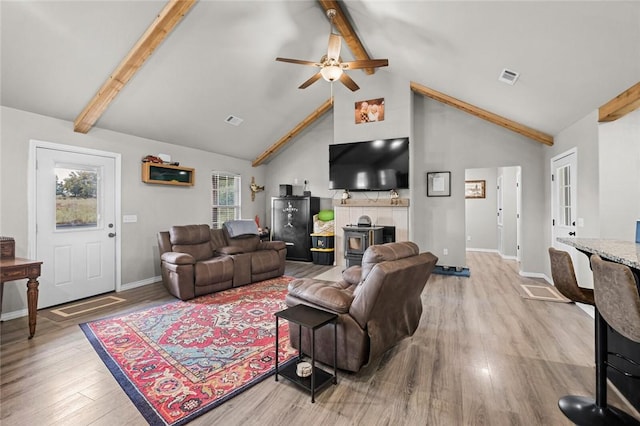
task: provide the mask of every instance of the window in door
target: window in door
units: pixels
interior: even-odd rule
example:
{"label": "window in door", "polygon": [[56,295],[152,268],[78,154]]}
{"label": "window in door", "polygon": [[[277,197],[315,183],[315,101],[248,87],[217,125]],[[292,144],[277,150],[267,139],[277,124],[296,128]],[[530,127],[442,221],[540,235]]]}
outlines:
{"label": "window in door", "polygon": [[240,195],[241,179],[240,175],[224,172],[213,171],[212,174],[212,229],[220,229],[223,223],[229,220],[240,219],[241,205]]}
{"label": "window in door", "polygon": [[98,223],[98,173],[97,169],[84,169],[76,167],[61,165],[56,165],[54,170],[56,178],[55,203],[55,218],[56,230],[76,228],[95,228]]}
{"label": "window in door", "polygon": [[572,205],[571,194],[572,184],[571,180],[570,165],[566,165],[557,169],[558,179],[558,188],[559,192],[558,203],[559,212],[558,217],[560,226],[572,226]]}

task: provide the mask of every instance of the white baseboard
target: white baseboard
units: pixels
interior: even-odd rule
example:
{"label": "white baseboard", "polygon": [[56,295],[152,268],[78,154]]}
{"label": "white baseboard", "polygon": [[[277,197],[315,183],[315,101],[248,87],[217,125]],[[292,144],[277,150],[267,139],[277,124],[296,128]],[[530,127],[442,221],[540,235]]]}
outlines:
{"label": "white baseboard", "polygon": [[466,248],[466,251],[485,252],[491,253],[495,253],[499,254],[499,251],[495,249],[474,248],[473,248]]}
{"label": "white baseboard", "polygon": [[25,307],[25,309],[22,309],[5,313],[3,312],[0,319],[1,321],[5,321],[12,320],[17,318],[24,317],[28,316],[28,311]]}
{"label": "white baseboard", "polygon": [[140,287],[151,284],[156,283],[162,280],[162,276],[154,276],[156,277],[148,278],[143,280],[122,284],[120,291],[129,290],[135,288]]}
{"label": "white baseboard", "polygon": [[552,284],[552,280],[543,273],[528,272],[524,271],[520,271],[519,274],[520,275],[524,277],[531,278],[538,278],[543,279],[549,283],[550,284]]}

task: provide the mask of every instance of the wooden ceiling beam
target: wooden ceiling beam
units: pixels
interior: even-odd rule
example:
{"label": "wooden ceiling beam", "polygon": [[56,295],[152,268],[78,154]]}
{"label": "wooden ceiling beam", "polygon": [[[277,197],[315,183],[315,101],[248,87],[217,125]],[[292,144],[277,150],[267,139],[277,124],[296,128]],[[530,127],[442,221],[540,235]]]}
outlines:
{"label": "wooden ceiling beam", "polygon": [[323,115],[328,111],[333,108],[333,99],[331,97],[305,118],[284,136],[277,141],[261,154],[252,162],[252,166],[256,167],[265,162],[292,140],[297,135]]}
{"label": "wooden ceiling beam", "polygon": [[125,57],[74,121],[74,132],[87,133],[93,126],[108,107],[112,101],[134,75],[159,44],[163,41],[195,3],[198,0],[170,0],[145,32]]}
{"label": "wooden ceiling beam", "polygon": [[413,92],[420,94],[461,110],[485,120],[515,132],[546,145],[551,146],[554,144],[553,136],[547,134],[536,130],[511,120],[450,96],[414,82],[410,82],[410,87]]}
{"label": "wooden ceiling beam", "polygon": [[[339,1],[333,0],[318,0],[318,1],[326,13],[330,9],[336,9],[336,15],[334,19],[334,25],[341,35],[354,56],[354,60],[369,60],[371,59],[348,19]],[[364,68],[363,70],[366,74],[371,75],[375,73],[375,68]]]}
{"label": "wooden ceiling beam", "polygon": [[636,83],[636,84],[620,94],[603,105],[599,109],[599,122],[609,122],[614,121],[635,110],[640,108],[640,82]]}

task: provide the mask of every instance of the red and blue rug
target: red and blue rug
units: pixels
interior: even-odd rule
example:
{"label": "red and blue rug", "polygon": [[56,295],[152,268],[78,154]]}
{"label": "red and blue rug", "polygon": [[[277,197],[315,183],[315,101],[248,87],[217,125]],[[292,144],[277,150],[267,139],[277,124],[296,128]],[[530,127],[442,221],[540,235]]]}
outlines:
{"label": "red and blue rug", "polygon": [[[150,425],[182,425],[212,409],[273,374],[275,369],[275,312],[286,308],[284,301],[290,277],[281,277],[201,297],[188,301],[178,301],[121,316],[80,324],[81,328],[109,370]],[[282,320],[279,327],[279,363],[284,363],[294,358],[295,352],[289,345],[288,322]]]}

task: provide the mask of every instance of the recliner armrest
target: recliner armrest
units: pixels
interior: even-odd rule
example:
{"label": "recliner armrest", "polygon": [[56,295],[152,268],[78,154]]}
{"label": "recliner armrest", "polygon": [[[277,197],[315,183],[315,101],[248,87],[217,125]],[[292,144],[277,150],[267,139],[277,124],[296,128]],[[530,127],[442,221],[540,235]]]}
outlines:
{"label": "recliner armrest", "polygon": [[185,253],[175,252],[166,252],[161,255],[161,260],[169,263],[181,265],[195,264],[196,262],[194,257],[189,254]]}
{"label": "recliner armrest", "polygon": [[277,250],[286,249],[286,243],[283,241],[261,241],[258,245],[257,249],[260,250]]}
{"label": "recliner armrest", "polygon": [[354,265],[344,270],[342,274],[343,280],[350,284],[355,285],[359,284],[361,280],[361,275],[362,267],[359,265]]}
{"label": "recliner armrest", "polygon": [[216,253],[230,255],[239,254],[244,252],[244,251],[241,247],[237,246],[227,246],[223,247],[220,247],[216,249]]}
{"label": "recliner armrest", "polygon": [[337,313],[347,313],[353,300],[353,295],[351,291],[336,285],[310,279],[296,279],[288,284],[288,290],[289,294],[298,298],[312,303],[330,310]]}

